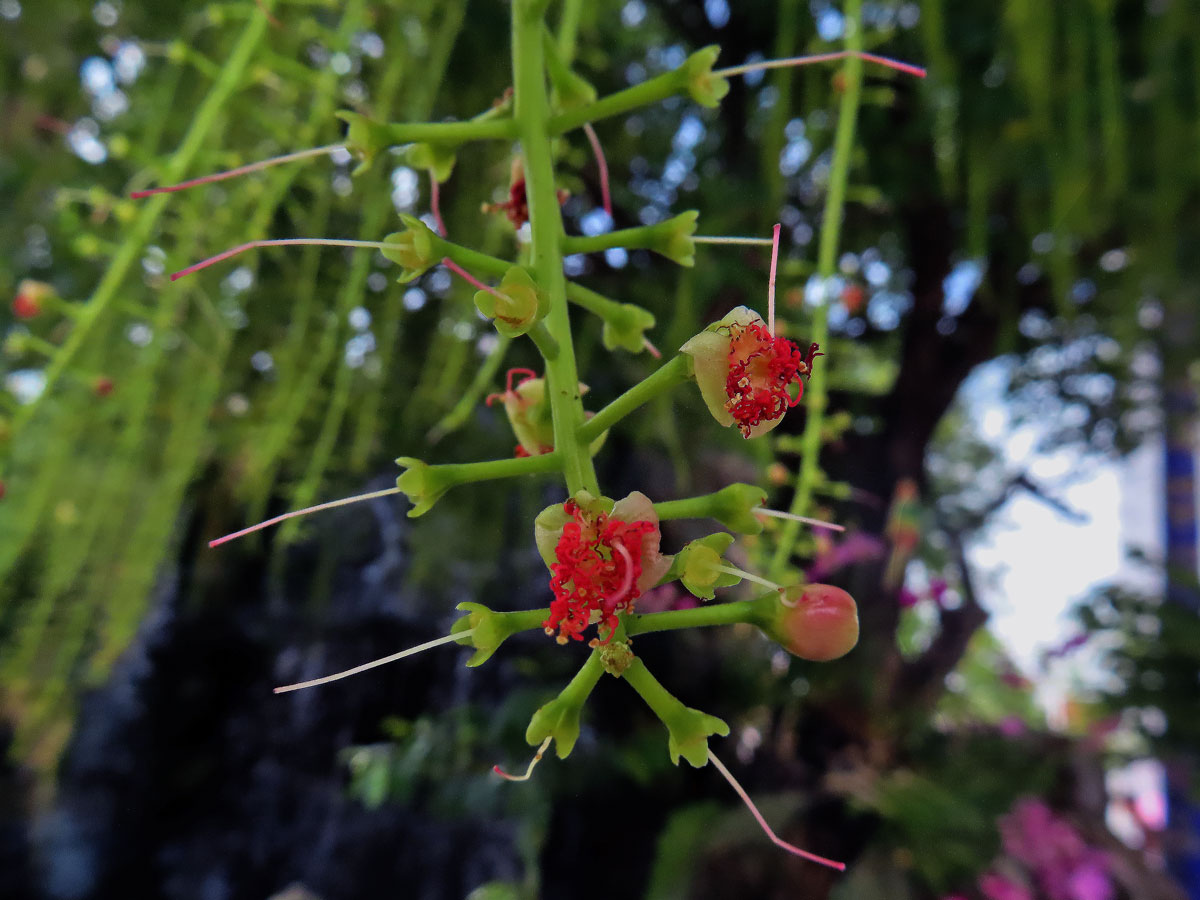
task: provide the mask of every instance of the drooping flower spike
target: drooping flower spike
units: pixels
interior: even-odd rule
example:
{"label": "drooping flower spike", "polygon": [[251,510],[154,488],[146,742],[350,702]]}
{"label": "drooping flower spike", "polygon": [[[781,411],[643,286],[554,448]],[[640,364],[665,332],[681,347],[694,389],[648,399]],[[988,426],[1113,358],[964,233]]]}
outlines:
{"label": "drooping flower spike", "polygon": [[554,597],[543,629],[562,645],[571,640],[583,640],[583,633],[592,623],[601,626],[604,644],[610,642],[619,624],[618,615],[631,611],[642,592],[658,583],[670,568],[671,558],[660,553],[661,536],[658,517],[649,498],[637,491],[616,503],[581,490],[575,497],[544,510],[535,521],[535,539],[540,553],[553,573],[550,584]]}
{"label": "drooping flower spike", "polygon": [[705,403],[718,422],[725,426],[736,424],[745,438],[756,437],[776,428],[788,408],[798,404],[803,394],[804,378],[809,375],[818,349],[815,343],[803,354],[794,342],[773,335],[759,314],[746,307],[739,307],[683,345],[681,352],[691,357],[693,374]]}

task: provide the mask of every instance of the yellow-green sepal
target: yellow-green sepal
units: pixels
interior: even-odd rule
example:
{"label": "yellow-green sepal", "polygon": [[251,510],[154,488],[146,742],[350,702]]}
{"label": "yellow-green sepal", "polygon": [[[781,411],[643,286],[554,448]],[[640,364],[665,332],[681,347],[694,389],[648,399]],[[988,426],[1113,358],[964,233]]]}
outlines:
{"label": "yellow-green sepal", "polygon": [[436,235],[419,219],[409,215],[400,215],[401,221],[406,226],[404,230],[390,234],[384,238],[383,245],[380,251],[384,257],[400,266],[401,271],[398,281],[405,284],[419,277],[440,260],[436,250]]}

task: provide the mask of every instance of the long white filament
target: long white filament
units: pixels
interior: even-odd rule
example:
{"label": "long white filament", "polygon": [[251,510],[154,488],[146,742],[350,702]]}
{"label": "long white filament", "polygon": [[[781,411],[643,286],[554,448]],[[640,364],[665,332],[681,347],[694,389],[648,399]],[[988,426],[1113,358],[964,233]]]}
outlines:
{"label": "long white filament", "polygon": [[717,565],[713,567],[718,571],[736,576],[774,590],[783,591],[784,587],[774,582],[732,566]]}
{"label": "long white filament", "polygon": [[752,511],[760,515],[790,520],[834,531],[845,532],[845,526],[840,525],[823,520],[813,518],[787,512],[764,508],[757,508]]}
{"label": "long white filament", "polygon": [[419,653],[472,635],[475,629],[466,630],[441,637],[422,644],[341,672],[308,681],[273,688],[273,693],[279,694],[308,688],[342,679]]}
{"label": "long white filament", "polygon": [[269,527],[289,519],[306,515],[315,512],[391,495],[402,492],[400,488],[395,487],[332,501],[283,514],[238,531],[220,537],[209,542],[209,547],[213,548],[246,535]]}

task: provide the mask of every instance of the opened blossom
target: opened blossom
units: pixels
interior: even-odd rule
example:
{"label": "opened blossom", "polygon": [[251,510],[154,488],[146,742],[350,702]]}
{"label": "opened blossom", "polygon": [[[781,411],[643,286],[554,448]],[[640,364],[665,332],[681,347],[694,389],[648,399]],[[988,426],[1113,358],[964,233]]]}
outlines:
{"label": "opened blossom", "polygon": [[583,640],[583,632],[592,624],[598,625],[605,644],[612,640],[621,614],[631,611],[642,592],[658,583],[670,568],[671,558],[661,555],[659,521],[650,499],[636,491],[617,503],[582,491],[562,504],[550,507],[537,517],[535,528],[537,544],[552,573],[550,584],[554,597],[543,629],[562,645],[571,640]]}
{"label": "opened blossom", "polygon": [[809,375],[818,347],[813,343],[805,353],[792,341],[773,335],[761,317],[747,307],[739,307],[682,346],[681,351],[692,358],[693,372],[705,403],[717,421],[726,426],[736,424],[745,438],[756,437],[776,427],[788,409],[798,404],[803,394],[804,380]]}

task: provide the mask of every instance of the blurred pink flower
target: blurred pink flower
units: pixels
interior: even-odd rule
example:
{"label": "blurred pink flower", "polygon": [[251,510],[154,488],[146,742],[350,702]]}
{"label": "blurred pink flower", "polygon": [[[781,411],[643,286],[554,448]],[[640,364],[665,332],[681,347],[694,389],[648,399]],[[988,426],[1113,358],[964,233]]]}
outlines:
{"label": "blurred pink flower", "polygon": [[1026,733],[1027,729],[1025,723],[1019,716],[1014,715],[1004,716],[999,723],[998,727],[1002,736],[1010,739],[1022,736]]}
{"label": "blurred pink flower", "polygon": [[1033,895],[1026,887],[998,874],[989,872],[983,875],[979,881],[979,889],[987,900],[1034,900]]}
{"label": "blurred pink flower", "polygon": [[1069,900],[1112,900],[1115,892],[1108,870],[1108,861],[1103,853],[1092,851],[1087,860],[1075,868],[1069,877],[1067,887]]}
{"label": "blurred pink flower", "polygon": [[865,560],[882,558],[886,549],[884,542],[878,538],[861,532],[854,532],[849,534],[839,543],[826,552],[818,555],[813,564],[806,572],[806,579],[813,582],[823,582],[829,575],[853,563]]}

